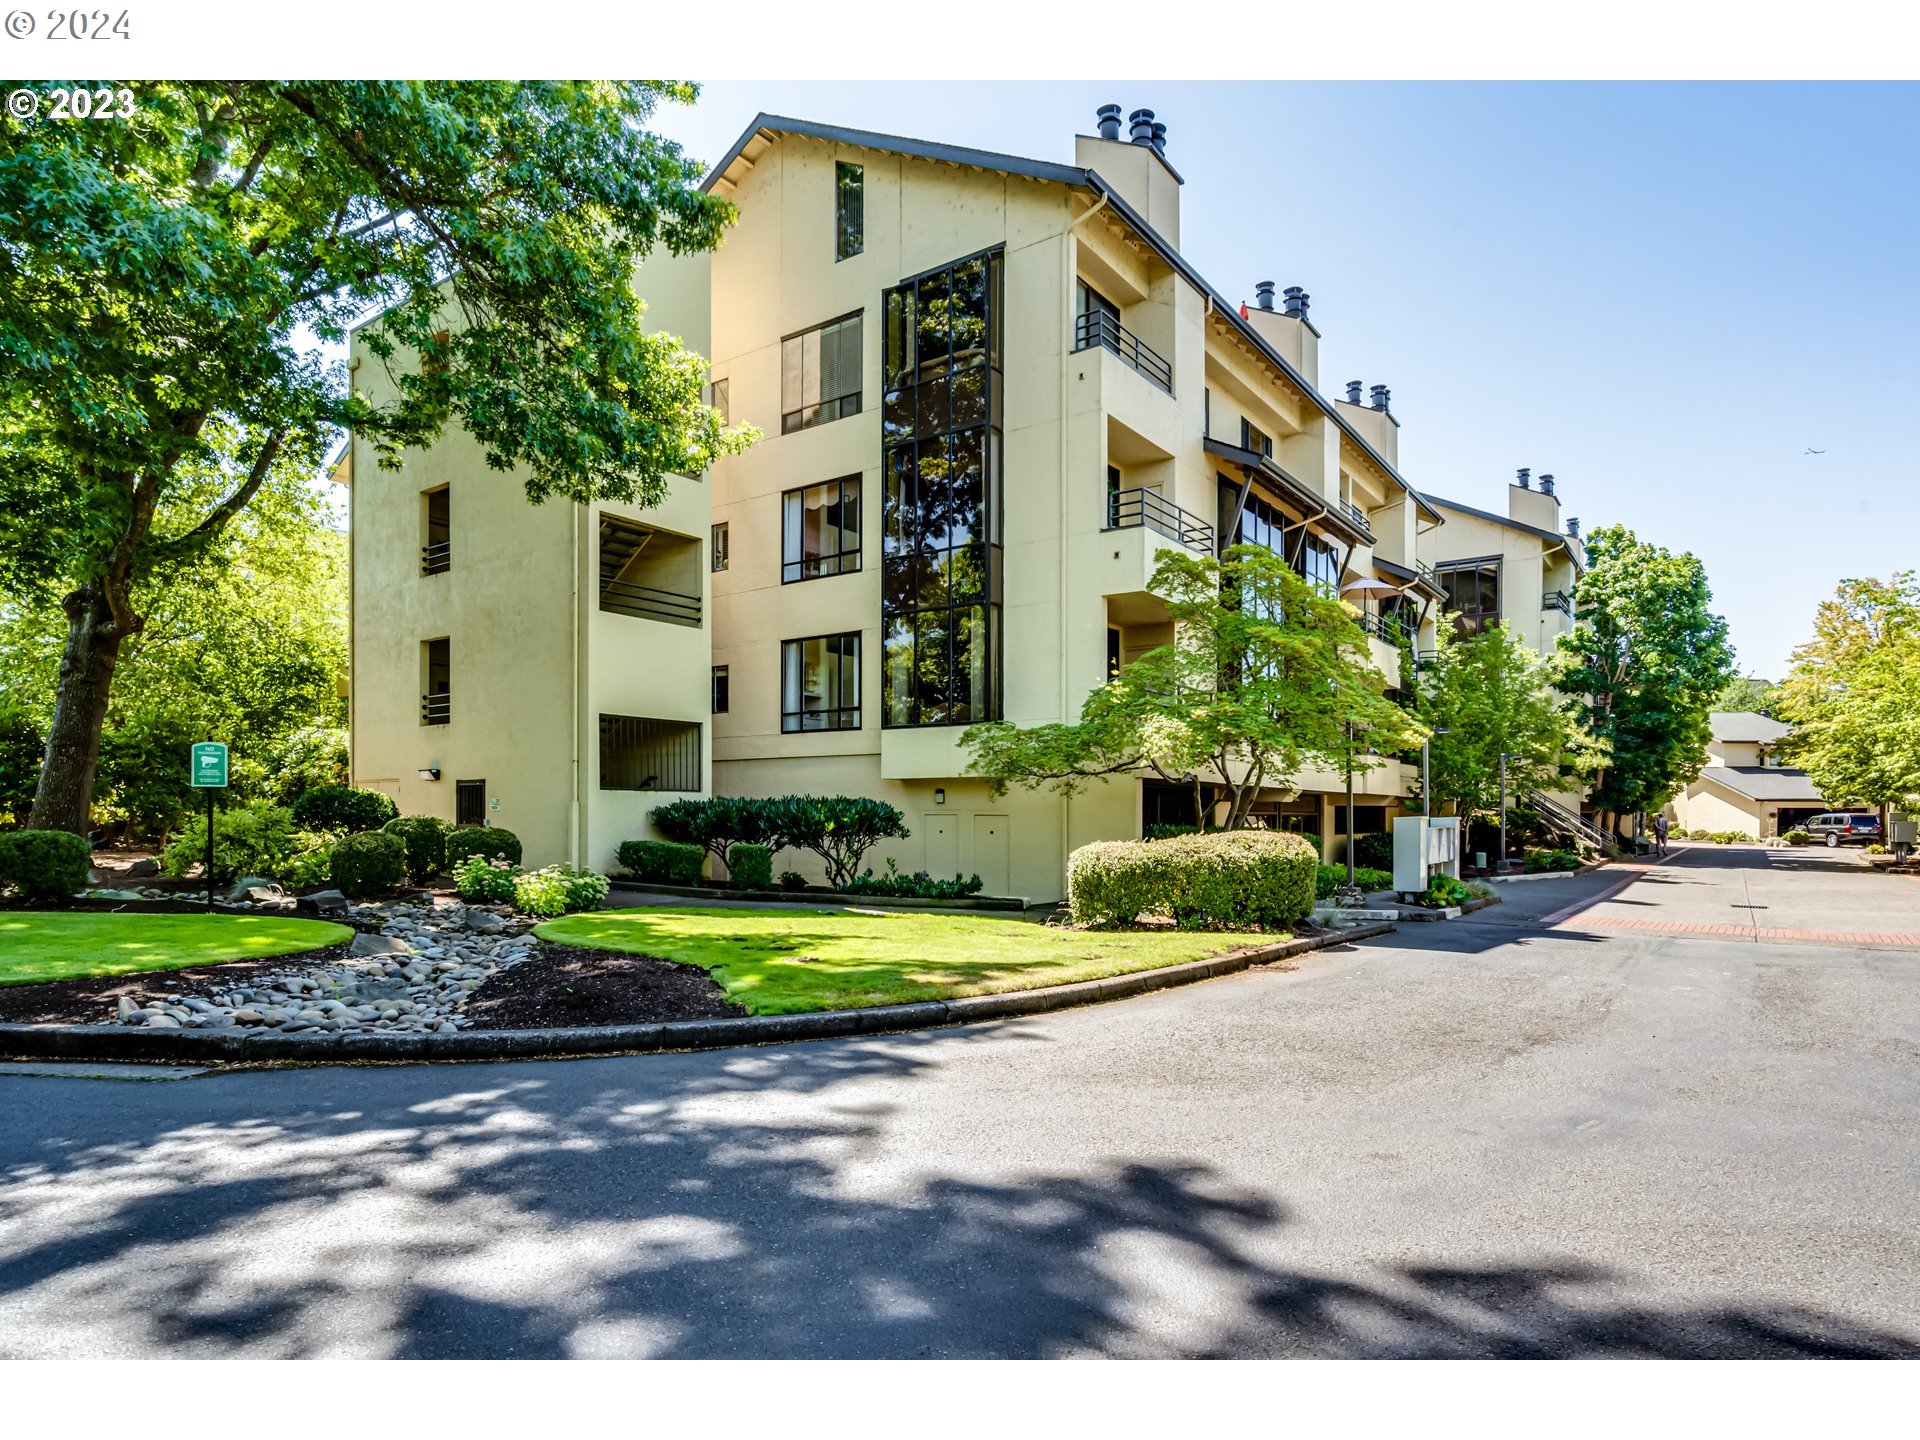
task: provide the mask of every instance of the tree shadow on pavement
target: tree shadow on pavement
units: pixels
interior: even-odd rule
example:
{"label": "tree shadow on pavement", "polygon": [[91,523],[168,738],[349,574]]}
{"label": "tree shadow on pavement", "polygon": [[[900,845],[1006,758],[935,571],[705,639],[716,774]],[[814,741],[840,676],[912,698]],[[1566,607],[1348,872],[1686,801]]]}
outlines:
{"label": "tree shadow on pavement", "polygon": [[1279,1199],[1227,1185],[1208,1167],[1163,1159],[1070,1166],[1003,1136],[1014,1163],[990,1179],[954,1174],[933,1145],[907,1163],[880,1153],[899,1107],[860,1091],[868,1080],[910,1085],[932,1076],[955,1045],[1044,1039],[1010,1024],[922,1037],[565,1064],[375,1068],[234,1075],[151,1087],[18,1080],[0,1094],[15,1116],[0,1131],[0,1351],[14,1355],[769,1356],[1325,1355],[1330,1356],[1917,1356],[1916,1340],[1809,1310],[1728,1301],[1658,1302],[1637,1278],[1556,1262],[1366,1269],[1363,1280],[1289,1267],[1282,1257],[1299,1226]]}

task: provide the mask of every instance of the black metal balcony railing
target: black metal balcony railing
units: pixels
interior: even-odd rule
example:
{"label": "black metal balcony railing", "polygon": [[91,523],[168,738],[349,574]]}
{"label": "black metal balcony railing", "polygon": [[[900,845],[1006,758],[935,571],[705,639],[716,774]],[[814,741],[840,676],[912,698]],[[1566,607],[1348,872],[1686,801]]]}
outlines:
{"label": "black metal balcony railing", "polygon": [[1076,322],[1075,351],[1098,347],[1106,349],[1164,390],[1172,394],[1172,373],[1170,364],[1120,323],[1117,318],[1106,312],[1097,310],[1081,313]]}
{"label": "black metal balcony railing", "polygon": [[432,575],[445,572],[450,569],[450,542],[442,542],[421,546],[421,574]]}
{"label": "black metal balcony railing", "polygon": [[428,725],[442,725],[450,723],[450,694],[446,692],[422,695],[421,705],[422,723]]}
{"label": "black metal balcony railing", "polygon": [[702,605],[701,596],[683,594],[615,580],[602,580],[599,608],[609,612],[638,617],[655,619],[686,625],[697,625],[701,623]]}
{"label": "black metal balcony railing", "polygon": [[1365,610],[1360,617],[1361,626],[1367,633],[1395,646],[1411,633],[1405,622],[1396,616],[1380,614]]}
{"label": "black metal balcony railing", "polygon": [[1556,610],[1570,617],[1574,614],[1571,598],[1565,591],[1555,590],[1544,593],[1542,600],[1542,611]]}
{"label": "black metal balcony railing", "polygon": [[1365,534],[1371,539],[1373,535],[1370,525],[1364,512],[1350,501],[1340,499],[1338,503],[1340,511]]}
{"label": "black metal balcony railing", "polygon": [[1213,546],[1213,527],[1151,489],[1129,489],[1108,492],[1107,529],[1130,528],[1144,526],[1193,550],[1211,554]]}

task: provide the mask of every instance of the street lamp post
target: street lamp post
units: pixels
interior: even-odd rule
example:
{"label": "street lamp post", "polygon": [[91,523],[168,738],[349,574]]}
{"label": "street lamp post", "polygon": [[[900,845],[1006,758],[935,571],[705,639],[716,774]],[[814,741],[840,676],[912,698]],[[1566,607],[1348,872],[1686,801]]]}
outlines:
{"label": "street lamp post", "polygon": [[1507,856],[1507,761],[1509,757],[1507,751],[1500,754],[1500,809],[1499,850],[1497,872],[1504,872]]}

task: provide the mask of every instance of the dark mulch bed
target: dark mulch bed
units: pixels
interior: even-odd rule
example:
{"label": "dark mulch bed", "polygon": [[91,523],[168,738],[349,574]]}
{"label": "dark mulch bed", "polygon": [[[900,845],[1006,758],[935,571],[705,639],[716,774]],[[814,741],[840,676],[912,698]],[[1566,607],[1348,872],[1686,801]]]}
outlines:
{"label": "dark mulch bed", "polygon": [[0,986],[0,1023],[55,1024],[107,1024],[114,1016],[119,996],[126,995],[138,1002],[168,994],[205,995],[243,985],[254,977],[308,966],[333,964],[345,959],[350,945],[344,943],[284,956],[110,976]]}
{"label": "dark mulch bed", "polygon": [[613,951],[543,943],[535,956],[490,979],[475,991],[465,1010],[475,1030],[632,1024],[745,1015],[745,1010],[729,1001],[717,983],[699,966]]}

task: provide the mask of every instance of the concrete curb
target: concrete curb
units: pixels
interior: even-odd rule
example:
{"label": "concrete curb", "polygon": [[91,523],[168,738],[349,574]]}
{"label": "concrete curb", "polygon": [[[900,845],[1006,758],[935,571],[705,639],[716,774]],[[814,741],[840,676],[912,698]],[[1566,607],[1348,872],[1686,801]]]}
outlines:
{"label": "concrete curb", "polygon": [[[1020,914],[1030,907],[1024,898],[975,896],[942,899],[864,895],[841,891],[808,891],[754,890],[710,885],[694,886],[640,882],[629,879],[611,879],[609,901],[614,893],[642,896],[661,895],[674,897],[781,903],[787,905],[998,912]],[[609,904],[602,908],[620,908]]]}
{"label": "concrete curb", "polygon": [[0,1025],[0,1057],[12,1059],[70,1059],[208,1063],[487,1060],[714,1049],[911,1031],[1044,1013],[1123,998],[1234,973],[1312,951],[1393,932],[1390,922],[1238,951],[1205,960],[1086,982],[950,1000],[788,1015],[736,1017],[611,1026],[416,1034],[366,1033],[284,1035],[236,1030],[152,1030],[114,1025]]}

